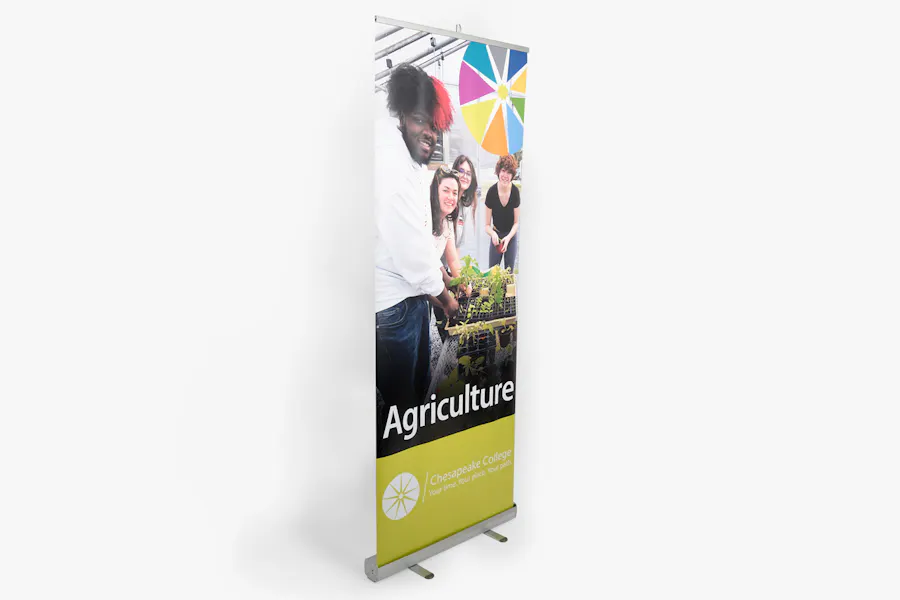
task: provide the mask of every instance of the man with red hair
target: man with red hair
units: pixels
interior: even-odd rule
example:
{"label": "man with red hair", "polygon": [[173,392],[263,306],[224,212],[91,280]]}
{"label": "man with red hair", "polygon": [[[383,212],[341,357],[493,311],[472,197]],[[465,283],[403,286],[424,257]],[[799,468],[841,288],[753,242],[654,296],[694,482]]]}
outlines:
{"label": "man with red hair", "polygon": [[452,108],[449,95],[441,82],[435,78],[429,77],[422,69],[409,64],[401,64],[393,71],[389,80],[387,104],[390,112],[399,118],[401,132],[411,157],[420,164],[427,164],[433,153],[439,132],[448,130],[452,122]]}
{"label": "man with red hair", "polygon": [[381,93],[376,105],[381,115],[376,120],[375,185],[376,249],[375,253],[376,335],[376,383],[382,399],[378,407],[378,440],[379,456],[388,451],[381,436],[390,405],[397,405],[400,412],[423,403],[430,382],[429,301],[439,305],[450,315],[455,315],[459,306],[445,286],[439,261],[435,259],[429,195],[424,185],[426,167],[434,151],[440,132],[449,129],[452,119],[450,99],[443,85],[415,65],[401,64],[394,69],[388,82],[386,100]]}

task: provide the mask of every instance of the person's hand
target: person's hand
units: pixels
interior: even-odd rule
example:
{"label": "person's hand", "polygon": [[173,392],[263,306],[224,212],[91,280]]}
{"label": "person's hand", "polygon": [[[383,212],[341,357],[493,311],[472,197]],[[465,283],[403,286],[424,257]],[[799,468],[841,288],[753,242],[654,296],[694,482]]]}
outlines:
{"label": "person's hand", "polygon": [[448,304],[444,308],[445,313],[447,314],[448,318],[454,318],[457,314],[459,310],[459,305],[456,299],[450,294]]}
{"label": "person's hand", "polygon": [[500,242],[500,247],[499,249],[500,253],[505,253],[507,249],[510,239],[509,237],[504,237]]}
{"label": "person's hand", "polygon": [[494,246],[498,246],[500,245],[500,241],[499,237],[496,232],[491,231],[491,236],[492,242]]}

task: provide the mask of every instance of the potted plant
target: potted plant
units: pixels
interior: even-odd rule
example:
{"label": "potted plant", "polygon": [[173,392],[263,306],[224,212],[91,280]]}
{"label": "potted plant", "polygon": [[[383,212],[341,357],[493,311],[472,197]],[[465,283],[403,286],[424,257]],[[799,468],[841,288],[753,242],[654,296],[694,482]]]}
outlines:
{"label": "potted plant", "polygon": [[497,334],[498,340],[498,344],[500,348],[504,348],[508,346],[514,342],[514,334],[516,329],[516,325],[508,325],[500,328]]}

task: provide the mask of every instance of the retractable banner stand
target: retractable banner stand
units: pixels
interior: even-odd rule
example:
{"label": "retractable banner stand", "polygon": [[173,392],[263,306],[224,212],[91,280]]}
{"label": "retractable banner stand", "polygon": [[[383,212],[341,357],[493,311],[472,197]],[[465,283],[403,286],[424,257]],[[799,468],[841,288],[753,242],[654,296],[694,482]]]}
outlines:
{"label": "retractable banner stand", "polygon": [[514,491],[518,256],[523,201],[527,216],[528,198],[523,186],[527,48],[376,16],[374,74],[375,161],[374,170],[376,381],[376,491],[377,553],[365,561],[366,575],[375,582],[407,568],[429,578],[433,575],[417,563],[481,533],[507,541],[491,529],[515,517]]}

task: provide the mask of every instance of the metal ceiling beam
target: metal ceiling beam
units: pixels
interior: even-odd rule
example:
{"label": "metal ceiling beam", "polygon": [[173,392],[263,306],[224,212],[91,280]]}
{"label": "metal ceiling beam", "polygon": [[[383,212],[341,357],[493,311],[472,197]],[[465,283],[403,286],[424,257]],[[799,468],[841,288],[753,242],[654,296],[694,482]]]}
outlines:
{"label": "metal ceiling beam", "polygon": [[380,51],[375,54],[374,60],[377,60],[386,56],[412,43],[429,35],[429,32],[421,32],[415,34]]}
{"label": "metal ceiling beam", "polygon": [[443,58],[448,56],[466,47],[470,42],[467,40],[463,40],[461,44],[445,51],[441,51],[438,55],[430,58],[424,62],[418,65],[420,68],[424,68]]}
{"label": "metal ceiling beam", "polygon": [[398,31],[402,30],[404,28],[397,26],[391,27],[380,34],[376,35],[375,40],[376,42],[389,36]]}
{"label": "metal ceiling beam", "polygon": [[375,16],[375,22],[385,25],[396,26],[400,26],[404,28],[419,31],[427,31],[436,35],[452,37],[458,39],[464,39],[489,45],[499,46],[528,53],[529,49],[526,47],[489,39],[479,37],[458,31],[452,31],[426,26],[410,23],[380,16]]}
{"label": "metal ceiling beam", "polygon": [[[445,47],[459,40],[452,38],[439,44],[433,48],[429,47],[429,49],[403,62],[412,63],[440,50]],[[375,83],[389,75],[392,69],[388,68],[378,73],[375,77]]]}

